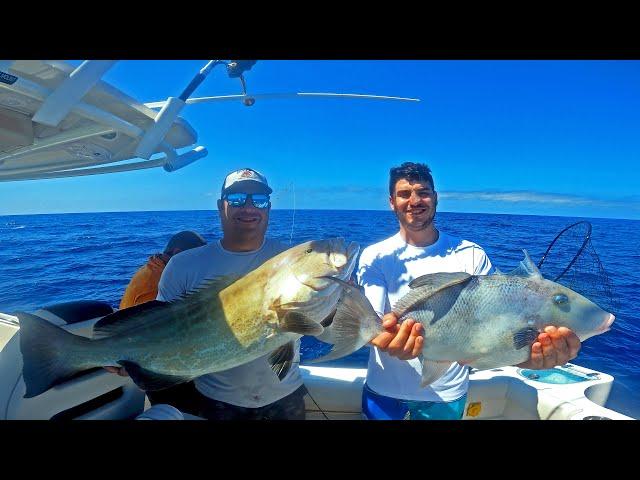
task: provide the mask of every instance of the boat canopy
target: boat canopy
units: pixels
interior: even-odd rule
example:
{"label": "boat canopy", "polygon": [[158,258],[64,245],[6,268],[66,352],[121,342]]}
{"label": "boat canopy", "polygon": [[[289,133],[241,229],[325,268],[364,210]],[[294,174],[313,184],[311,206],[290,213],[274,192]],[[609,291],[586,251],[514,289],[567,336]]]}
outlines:
{"label": "boat canopy", "polygon": [[[159,112],[134,99],[99,78],[115,63],[111,61],[86,61],[76,68],[62,61],[25,60],[27,61],[0,61],[0,181],[65,177],[160,167],[172,171],[205,156],[207,152],[203,146],[194,146],[197,140],[196,131],[182,118],[178,117],[173,120],[165,136],[154,146],[152,154],[161,154],[157,158],[133,162],[137,157],[136,148],[146,132],[153,127]],[[179,154],[177,149],[192,146],[189,151]]]}

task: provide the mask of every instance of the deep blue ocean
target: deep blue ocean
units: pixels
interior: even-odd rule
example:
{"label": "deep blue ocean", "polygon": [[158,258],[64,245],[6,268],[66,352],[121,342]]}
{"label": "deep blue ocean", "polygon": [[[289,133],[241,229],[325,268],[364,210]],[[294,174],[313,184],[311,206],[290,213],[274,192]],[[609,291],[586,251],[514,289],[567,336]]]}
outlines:
{"label": "deep blue ocean", "polygon": [[[169,212],[138,212],[0,216],[0,312],[11,313],[20,310],[33,310],[49,304],[82,299],[104,300],[116,308],[130,278],[151,254],[162,251],[171,235],[181,230],[196,230],[210,242],[221,236],[218,214],[213,211],[173,211]],[[607,406],[640,419],[640,302],[636,303],[640,286],[640,221],[609,219],[588,219],[593,226],[591,242],[609,276],[615,300],[616,321],[610,331],[586,341],[574,363],[611,374],[616,377]],[[442,212],[436,217],[438,228],[482,245],[495,266],[504,272],[512,270],[523,257],[522,249],[526,249],[537,264],[552,239],[565,227],[584,218],[452,213]],[[273,210],[268,235],[292,245],[308,240],[339,236],[360,243],[362,248],[397,233],[397,221],[391,211],[367,211]],[[303,360],[317,355],[324,345],[305,336],[302,350]],[[331,363],[365,366],[369,350],[365,348],[351,356]],[[601,278],[592,274],[590,292],[597,297],[602,294],[596,288]],[[612,305],[608,298],[591,298],[604,307]]]}

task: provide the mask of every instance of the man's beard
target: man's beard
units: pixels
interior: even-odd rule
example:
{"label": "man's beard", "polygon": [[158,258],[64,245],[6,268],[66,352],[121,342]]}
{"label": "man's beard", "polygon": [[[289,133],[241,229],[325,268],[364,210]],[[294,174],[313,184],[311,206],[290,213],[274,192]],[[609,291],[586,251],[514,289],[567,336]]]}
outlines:
{"label": "man's beard", "polygon": [[419,223],[415,222],[409,223],[407,220],[406,214],[402,215],[404,222],[401,220],[401,216],[396,212],[396,215],[398,219],[403,225],[406,229],[415,232],[425,230],[429,228],[430,226],[434,224],[436,215],[436,211],[434,211],[432,215],[424,221]]}

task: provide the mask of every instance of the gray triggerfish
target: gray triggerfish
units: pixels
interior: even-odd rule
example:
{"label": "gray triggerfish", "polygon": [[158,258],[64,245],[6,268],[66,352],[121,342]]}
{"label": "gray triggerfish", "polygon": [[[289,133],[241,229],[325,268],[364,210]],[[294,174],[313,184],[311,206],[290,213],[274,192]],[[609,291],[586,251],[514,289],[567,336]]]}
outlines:
{"label": "gray triggerfish", "polygon": [[[455,361],[479,369],[487,369],[521,363],[529,359],[532,345],[546,326],[568,327],[583,341],[591,337],[608,331],[615,319],[614,315],[605,311],[588,299],[563,285],[543,278],[525,250],[525,258],[516,269],[508,274],[472,275],[465,273],[436,273],[419,276],[408,285],[412,289],[391,308],[401,321],[412,318],[424,326],[424,344],[419,358],[422,363],[422,387],[436,381]],[[357,327],[349,330],[368,336],[368,342],[382,331],[376,313],[370,311]],[[331,324],[320,338],[341,338],[346,334],[340,326]],[[359,294],[354,287],[345,284],[345,291],[355,297]],[[321,361],[334,357],[332,352],[316,360]],[[341,356],[341,348],[335,347],[336,352]]]}

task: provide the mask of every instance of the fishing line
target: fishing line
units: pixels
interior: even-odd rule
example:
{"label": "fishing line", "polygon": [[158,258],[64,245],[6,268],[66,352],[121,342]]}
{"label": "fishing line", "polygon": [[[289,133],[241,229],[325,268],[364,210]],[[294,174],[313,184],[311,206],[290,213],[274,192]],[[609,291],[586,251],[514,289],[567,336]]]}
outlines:
{"label": "fishing line", "polygon": [[323,415],[326,420],[330,420],[323,410],[321,408],[314,399],[309,391],[309,389],[305,387],[307,391],[307,394],[314,404],[318,409],[322,415]]}
{"label": "fishing line", "polygon": [[290,236],[289,245],[291,245],[293,236],[295,222],[296,204],[295,185],[292,181],[293,204],[293,208],[292,221]]}
{"label": "fishing line", "polygon": [[[317,408],[319,412],[323,415],[326,420],[330,420],[329,418],[322,409],[312,396],[308,388],[305,386],[306,393]],[[296,361],[298,362],[291,362],[291,365],[296,365],[300,366],[300,361]]]}

